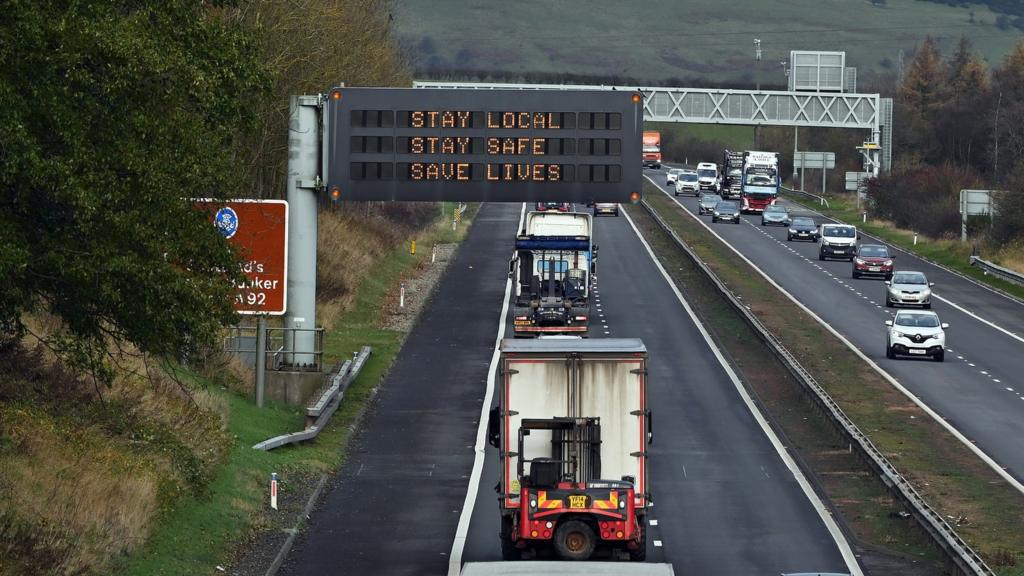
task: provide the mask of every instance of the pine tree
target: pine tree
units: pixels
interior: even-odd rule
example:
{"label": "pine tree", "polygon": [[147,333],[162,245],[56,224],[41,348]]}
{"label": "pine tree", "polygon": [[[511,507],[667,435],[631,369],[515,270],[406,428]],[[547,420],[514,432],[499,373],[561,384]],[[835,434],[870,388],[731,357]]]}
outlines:
{"label": "pine tree", "polygon": [[973,50],[972,44],[966,37],[962,37],[948,66],[948,82],[949,100],[946,105],[944,113],[936,116],[935,120],[942,147],[941,156],[945,159],[952,159],[958,164],[976,166],[983,163],[982,154],[987,131],[985,122],[978,122],[978,113],[986,108],[990,92],[988,72],[982,60]]}
{"label": "pine tree", "polygon": [[993,92],[999,104],[986,122],[992,129],[993,134],[992,143],[994,164],[996,158],[1002,158],[1007,160],[998,162],[997,177],[1009,171],[1013,164],[1012,159],[1024,157],[1024,40],[1021,40],[1005,58],[1001,66],[993,71]]}
{"label": "pine tree", "polygon": [[935,121],[939,112],[947,105],[949,98],[947,66],[943,61],[934,40],[929,35],[919,49],[907,69],[902,82],[897,91],[898,117],[905,120],[898,125],[900,140],[919,152],[923,160],[933,162],[940,160],[941,148],[937,139]]}

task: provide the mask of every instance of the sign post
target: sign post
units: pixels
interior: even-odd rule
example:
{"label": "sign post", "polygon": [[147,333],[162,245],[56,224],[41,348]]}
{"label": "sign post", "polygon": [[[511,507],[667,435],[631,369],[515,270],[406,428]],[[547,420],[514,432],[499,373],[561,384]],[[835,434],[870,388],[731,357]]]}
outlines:
{"label": "sign post", "polygon": [[991,219],[993,214],[992,191],[988,190],[976,190],[962,189],[960,193],[961,235],[961,242],[967,242],[967,222],[969,216],[986,215]]}

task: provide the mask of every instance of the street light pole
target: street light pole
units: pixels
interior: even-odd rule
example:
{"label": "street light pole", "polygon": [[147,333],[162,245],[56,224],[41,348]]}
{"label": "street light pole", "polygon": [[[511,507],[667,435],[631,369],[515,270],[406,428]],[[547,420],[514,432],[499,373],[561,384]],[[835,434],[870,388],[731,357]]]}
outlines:
{"label": "street light pole", "polygon": [[[755,56],[755,70],[754,72],[756,84],[756,90],[760,92],[760,65],[762,54],[761,48],[760,46],[761,40],[754,38]],[[755,123],[754,130],[754,150],[758,149],[758,140],[759,126]]]}

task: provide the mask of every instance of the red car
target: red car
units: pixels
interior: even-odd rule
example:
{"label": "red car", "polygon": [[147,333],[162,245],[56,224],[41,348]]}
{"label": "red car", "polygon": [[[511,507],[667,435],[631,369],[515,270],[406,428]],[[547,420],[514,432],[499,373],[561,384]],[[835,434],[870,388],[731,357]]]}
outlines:
{"label": "red car", "polygon": [[556,210],[562,212],[567,212],[571,211],[571,203],[547,202],[538,202],[536,209],[538,211],[543,211]]}
{"label": "red car", "polygon": [[878,276],[883,277],[887,280],[891,280],[893,275],[893,258],[886,245],[878,245],[868,244],[859,246],[853,259],[852,277],[856,279],[862,276]]}

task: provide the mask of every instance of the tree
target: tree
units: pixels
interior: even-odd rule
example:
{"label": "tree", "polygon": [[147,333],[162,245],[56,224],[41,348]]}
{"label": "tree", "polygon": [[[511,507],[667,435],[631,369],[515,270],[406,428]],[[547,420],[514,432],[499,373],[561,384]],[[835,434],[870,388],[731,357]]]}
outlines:
{"label": "tree", "polygon": [[993,71],[992,91],[996,95],[998,106],[985,123],[992,127],[992,137],[993,157],[997,154],[999,158],[1007,158],[1012,160],[999,162],[1000,169],[996,175],[1000,176],[1008,171],[1013,165],[1014,160],[1024,156],[1024,40],[1021,40],[1005,58],[1001,66]]}
{"label": "tree", "polygon": [[948,91],[947,87],[948,73],[934,40],[929,36],[924,41],[911,62],[898,89],[896,102],[900,110],[899,117],[905,118],[902,128],[902,140],[921,152],[924,158],[934,160],[937,156],[937,147],[935,141],[935,129],[933,123],[935,116],[948,102]]}
{"label": "tree", "polygon": [[941,158],[951,160],[961,165],[976,166],[984,164],[983,155],[989,128],[986,122],[978,120],[984,116],[989,103],[990,89],[987,69],[982,59],[974,52],[970,40],[962,36],[948,66],[948,84],[949,99],[942,114],[935,115],[935,121],[941,145]]}
{"label": "tree", "polygon": [[115,350],[125,346],[160,356],[187,358],[214,344],[222,324],[233,320],[231,281],[239,277],[236,257],[205,216],[194,209],[190,197],[224,198],[238,193],[238,133],[254,124],[251,102],[267,85],[252,35],[225,17],[224,3],[87,0],[71,3],[54,0],[6,3],[0,18],[0,252],[0,331],[9,341],[27,331],[26,314],[41,313],[57,318],[59,329],[39,336],[77,368],[89,371],[100,381],[110,381]]}

